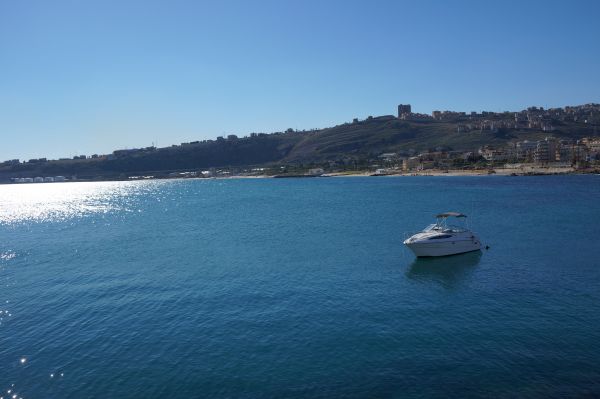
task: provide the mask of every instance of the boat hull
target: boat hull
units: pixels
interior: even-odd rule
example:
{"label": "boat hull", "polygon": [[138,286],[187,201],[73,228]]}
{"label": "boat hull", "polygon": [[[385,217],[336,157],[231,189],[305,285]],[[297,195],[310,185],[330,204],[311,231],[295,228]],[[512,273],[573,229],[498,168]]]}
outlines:
{"label": "boat hull", "polygon": [[435,257],[453,255],[481,250],[481,245],[478,239],[472,240],[462,240],[439,242],[412,242],[412,243],[405,241],[404,244],[418,257]]}

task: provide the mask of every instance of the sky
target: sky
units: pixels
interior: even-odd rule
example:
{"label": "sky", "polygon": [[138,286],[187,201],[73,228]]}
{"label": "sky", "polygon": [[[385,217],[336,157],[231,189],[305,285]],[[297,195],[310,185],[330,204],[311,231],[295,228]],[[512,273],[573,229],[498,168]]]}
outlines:
{"label": "sky", "polygon": [[369,116],[395,114],[398,103],[411,104],[414,112],[429,113],[433,110],[480,111],[517,110],[532,106],[552,107],[600,102],[600,1],[440,1],[428,0],[314,1],[56,0],[0,0],[0,159],[60,158],[81,154],[109,153],[116,149],[171,145],[225,135],[327,127]]}

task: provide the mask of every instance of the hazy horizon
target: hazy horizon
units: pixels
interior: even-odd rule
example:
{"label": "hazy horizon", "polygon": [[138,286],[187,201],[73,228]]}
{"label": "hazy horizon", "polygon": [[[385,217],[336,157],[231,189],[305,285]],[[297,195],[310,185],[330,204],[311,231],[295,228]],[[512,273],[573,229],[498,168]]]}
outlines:
{"label": "hazy horizon", "polygon": [[524,4],[514,1],[491,4],[463,1],[449,5],[439,1],[417,4],[405,2],[304,2],[300,4],[225,2],[221,3],[116,1],[77,3],[68,1],[4,3],[0,5],[0,135],[0,160],[68,157],[79,154],[108,153],[116,149],[155,145],[164,146],[225,135],[327,127],[371,115],[395,114],[397,103],[411,103],[414,112],[430,113],[433,109],[465,111],[516,111],[530,106],[559,107],[600,101],[599,53],[596,49],[600,28],[595,20],[600,4],[582,0],[565,7],[564,3],[535,1]]}

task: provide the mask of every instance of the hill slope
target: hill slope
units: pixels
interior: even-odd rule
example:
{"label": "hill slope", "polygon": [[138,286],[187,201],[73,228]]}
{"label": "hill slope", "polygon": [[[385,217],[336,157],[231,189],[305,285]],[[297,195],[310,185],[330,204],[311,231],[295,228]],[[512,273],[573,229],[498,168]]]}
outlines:
{"label": "hill slope", "polygon": [[510,141],[527,140],[538,140],[550,135],[559,138],[577,139],[595,134],[591,126],[580,123],[562,123],[551,133],[530,129],[472,130],[468,132],[458,132],[458,123],[437,121],[406,121],[390,116],[382,116],[310,132],[296,132],[252,135],[251,137],[213,140],[163,148],[132,151],[92,159],[66,160],[12,164],[0,164],[0,181],[6,181],[12,177],[24,177],[60,175],[69,176],[76,175],[83,178],[101,177],[110,178],[146,173],[160,174],[172,171],[205,169],[213,167],[240,167],[254,165],[303,163],[307,164],[346,159],[365,160],[386,152],[395,152],[406,155],[441,147],[458,151],[472,151],[483,145],[504,146]]}

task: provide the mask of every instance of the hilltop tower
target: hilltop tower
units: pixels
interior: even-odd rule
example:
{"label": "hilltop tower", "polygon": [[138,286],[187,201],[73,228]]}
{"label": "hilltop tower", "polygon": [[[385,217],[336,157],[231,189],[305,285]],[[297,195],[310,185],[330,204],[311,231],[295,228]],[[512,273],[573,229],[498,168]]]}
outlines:
{"label": "hilltop tower", "polygon": [[398,105],[398,118],[401,119],[407,119],[410,115],[412,113],[411,110],[411,105],[409,104],[402,104]]}

